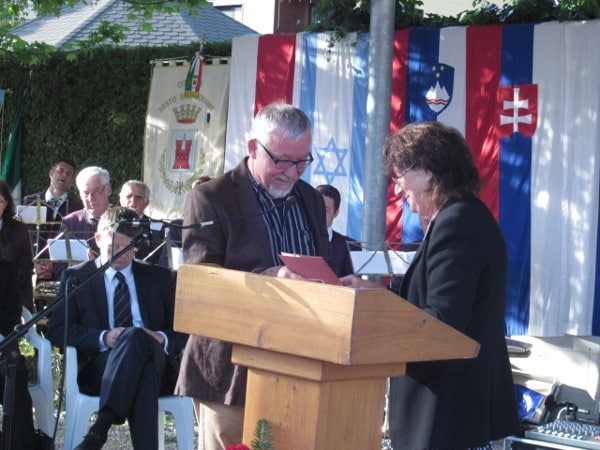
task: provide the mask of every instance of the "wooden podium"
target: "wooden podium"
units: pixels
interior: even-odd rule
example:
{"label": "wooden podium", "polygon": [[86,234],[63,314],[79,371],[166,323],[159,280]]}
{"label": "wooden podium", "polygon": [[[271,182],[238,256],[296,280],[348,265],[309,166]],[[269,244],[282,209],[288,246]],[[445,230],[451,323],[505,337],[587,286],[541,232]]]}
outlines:
{"label": "wooden podium", "polygon": [[381,448],[386,382],[386,378],[404,374],[407,362],[476,357],[479,344],[385,289],[356,289],[300,280],[282,279],[205,265],[185,265],[179,266],[175,312],[175,329],[182,332],[215,338],[233,343],[233,363],[248,367],[248,379],[244,425],[244,444],[251,445],[258,419],[268,419],[273,426],[275,450],[375,450]]}

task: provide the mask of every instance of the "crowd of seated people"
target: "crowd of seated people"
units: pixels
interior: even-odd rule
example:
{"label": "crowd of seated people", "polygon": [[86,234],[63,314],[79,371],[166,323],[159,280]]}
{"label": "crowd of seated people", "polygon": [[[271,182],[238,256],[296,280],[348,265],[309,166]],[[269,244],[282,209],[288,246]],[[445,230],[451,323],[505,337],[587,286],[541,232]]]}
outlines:
{"label": "crowd of seated people", "polygon": [[[63,313],[54,312],[40,322],[39,330],[50,338],[53,345],[60,349],[72,344],[77,349],[81,375],[80,388],[101,397],[103,406],[94,425],[76,449],[102,448],[110,425],[128,420],[134,448],[157,448],[157,436],[147,430],[156,430],[156,409],[151,407],[155,395],[172,394],[178,371],[177,364],[188,336],[173,331],[175,273],[170,259],[159,260],[166,250],[165,241],[172,247],[181,247],[181,221],[174,220],[172,229],[168,220],[161,220],[120,259],[111,259],[131,238],[140,234],[151,220],[144,212],[150,202],[150,188],[142,181],[133,179],[126,181],[119,191],[117,208],[110,203],[113,191],[109,170],[98,166],[89,166],[77,171],[75,163],[67,158],[59,158],[50,164],[48,189],[25,196],[20,205],[14,199],[10,186],[0,179],[0,340],[9,335],[21,320],[22,306],[35,314],[52,302],[60,300],[66,286],[65,282],[73,273],[86,274],[104,263],[108,267],[104,273],[114,275],[117,270],[125,275],[132,316],[124,323],[116,323],[114,305],[107,306],[107,299],[114,300],[115,294],[107,278],[104,299],[93,308],[92,321],[105,317],[106,322],[89,324],[86,320],[90,313],[86,289],[75,298],[83,298],[82,311],[70,307],[69,312],[84,321],[79,325],[69,322],[67,337],[84,329],[83,336],[100,327],[94,343],[83,344],[77,337],[63,341],[65,324],[58,319]],[[32,450],[49,448],[53,439],[36,430],[28,386],[30,376],[18,347],[13,345],[10,349],[16,356],[16,379],[14,385],[14,410],[10,433],[5,433],[9,448]],[[122,366],[112,358],[118,351],[133,355],[139,361],[145,358],[151,364],[134,378],[134,369],[140,364]],[[114,375],[118,380],[116,394],[99,381],[105,376]],[[101,276],[92,276],[89,281],[93,298],[97,298],[96,282],[104,285]],[[55,245],[60,248],[61,242],[69,249],[66,257],[55,259]],[[76,240],[88,247],[83,257],[76,255]],[[138,220],[144,227],[120,225],[124,219],[130,224]],[[153,349],[150,353],[139,353],[140,344]],[[131,402],[125,405],[124,391],[132,393]],[[168,231],[179,236],[166,241],[164,237]],[[153,381],[147,378],[147,373],[156,373],[160,377]],[[108,315],[95,313],[106,306]],[[130,382],[125,386],[123,373],[128,374]],[[69,191],[74,183],[79,195]],[[0,390],[4,385],[4,376],[0,374]],[[160,386],[159,390],[153,392],[148,386]],[[34,301],[40,291],[43,301]],[[0,448],[5,443],[0,431]],[[43,284],[46,292],[35,289]]]}

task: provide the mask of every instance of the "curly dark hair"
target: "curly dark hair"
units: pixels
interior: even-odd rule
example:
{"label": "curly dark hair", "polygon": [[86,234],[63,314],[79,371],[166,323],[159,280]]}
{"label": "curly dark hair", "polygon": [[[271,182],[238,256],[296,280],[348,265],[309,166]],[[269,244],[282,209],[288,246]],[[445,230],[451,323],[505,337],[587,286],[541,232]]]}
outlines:
{"label": "curly dark hair", "polygon": [[472,154],[465,139],[458,130],[438,122],[433,121],[409,124],[388,137],[383,147],[384,170],[387,175],[393,175],[409,168],[420,168],[432,173],[431,186],[431,191],[434,204],[441,208],[450,198],[463,198],[469,195],[477,195],[480,187],[480,177],[474,162]]}
{"label": "curly dark hair", "polygon": [[8,183],[4,180],[0,180],[0,195],[5,199],[7,203],[2,216],[2,219],[10,221],[12,220],[16,212],[15,205],[12,195],[11,189]]}

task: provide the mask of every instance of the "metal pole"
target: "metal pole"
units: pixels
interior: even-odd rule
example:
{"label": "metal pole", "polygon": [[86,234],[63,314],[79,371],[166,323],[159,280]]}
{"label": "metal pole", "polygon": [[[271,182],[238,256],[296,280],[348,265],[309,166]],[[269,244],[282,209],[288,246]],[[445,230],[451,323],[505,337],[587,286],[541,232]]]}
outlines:
{"label": "metal pole", "polygon": [[384,248],[386,217],[386,196],[388,179],[382,175],[382,144],[389,133],[390,115],[393,45],[395,6],[394,0],[372,0],[371,5],[369,61],[369,78],[367,104],[367,121],[365,150],[365,178],[363,212],[362,242],[382,243],[380,250]]}

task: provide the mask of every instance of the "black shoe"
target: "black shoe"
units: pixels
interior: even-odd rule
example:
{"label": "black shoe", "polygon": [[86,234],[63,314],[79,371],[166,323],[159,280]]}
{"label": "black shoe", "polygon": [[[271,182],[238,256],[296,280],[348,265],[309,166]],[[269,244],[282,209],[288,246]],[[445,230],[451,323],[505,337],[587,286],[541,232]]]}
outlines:
{"label": "black shoe", "polygon": [[34,447],[38,450],[53,450],[53,439],[42,432],[38,430],[36,430],[36,447]]}
{"label": "black shoe", "polygon": [[90,430],[84,437],[80,444],[72,450],[100,450],[106,441],[105,437],[104,439],[98,434]]}

